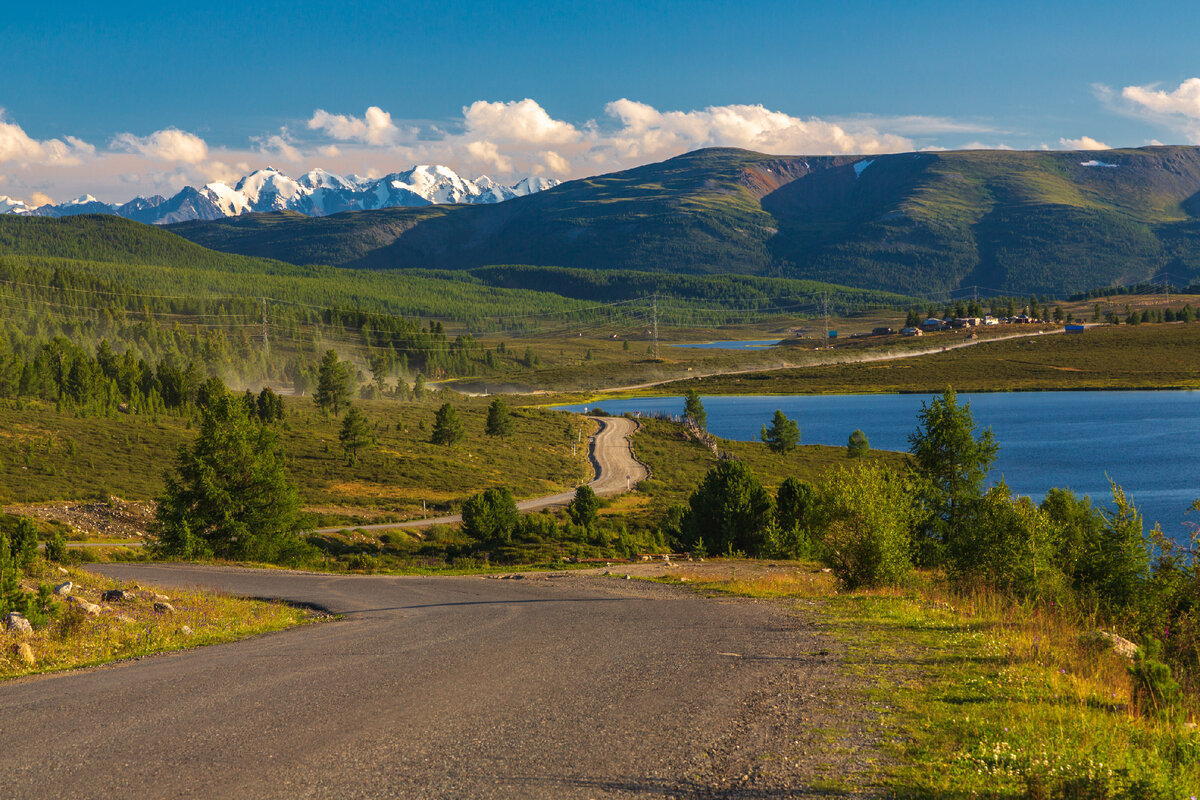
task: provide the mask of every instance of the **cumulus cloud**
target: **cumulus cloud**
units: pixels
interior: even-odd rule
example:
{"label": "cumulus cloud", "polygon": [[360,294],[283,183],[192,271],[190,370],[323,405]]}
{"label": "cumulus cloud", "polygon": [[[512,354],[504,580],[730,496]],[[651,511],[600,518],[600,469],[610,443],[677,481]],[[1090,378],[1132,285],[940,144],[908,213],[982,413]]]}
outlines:
{"label": "cumulus cloud", "polygon": [[345,115],[334,115],[322,109],[317,109],[307,123],[307,127],[311,130],[321,131],[331,138],[340,141],[355,141],[370,145],[383,146],[397,143],[401,135],[401,129],[394,124],[389,113],[376,106],[370,106],[362,118]]}
{"label": "cumulus cloud", "polygon": [[1157,89],[1153,86],[1128,86],[1122,89],[1121,96],[1135,105],[1160,114],[1171,114],[1200,119],[1200,78],[1191,78],[1184,81],[1174,90],[1169,92]]}
{"label": "cumulus cloud", "polygon": [[197,164],[208,158],[208,147],[205,141],[198,136],[176,128],[167,128],[143,137],[139,137],[131,133],[121,133],[114,137],[110,146],[114,149],[141,155],[155,160],[187,164]]}
{"label": "cumulus cloud", "polygon": [[95,147],[72,136],[64,137],[65,141],[58,139],[37,140],[29,136],[20,125],[6,120],[4,110],[0,108],[0,163],[9,163],[56,166],[67,166],[78,165],[86,158],[94,155]]}
{"label": "cumulus cloud", "polygon": [[716,106],[694,111],[659,111],[648,104],[622,99],[606,105],[607,114],[621,121],[622,127],[611,136],[607,144],[626,157],[657,157],[709,146],[730,146],[781,154],[870,154],[914,149],[912,141],[899,135],[881,133],[868,124],[854,130],[817,118],[803,119],[757,105],[736,105]]}
{"label": "cumulus cloud", "polygon": [[1077,139],[1067,138],[1059,138],[1060,145],[1069,150],[1110,150],[1110,146],[1089,136],[1083,136]]}
{"label": "cumulus cloud", "polygon": [[304,157],[300,150],[294,146],[294,139],[285,126],[278,134],[256,139],[259,152],[271,158],[281,159],[295,163],[301,162]]}
{"label": "cumulus cloud", "polygon": [[527,99],[507,103],[499,102],[478,101],[463,109],[466,138],[505,143],[524,144],[540,146],[569,144],[580,140],[583,134],[570,123],[553,119],[535,100]]}
{"label": "cumulus cloud", "polygon": [[1173,131],[1193,143],[1200,144],[1200,78],[1190,78],[1183,81],[1175,88],[1170,90],[1159,88],[1159,84],[1133,85],[1122,88],[1119,93],[1107,86],[1100,84],[1093,85],[1093,91],[1100,101],[1117,113],[1155,123]]}

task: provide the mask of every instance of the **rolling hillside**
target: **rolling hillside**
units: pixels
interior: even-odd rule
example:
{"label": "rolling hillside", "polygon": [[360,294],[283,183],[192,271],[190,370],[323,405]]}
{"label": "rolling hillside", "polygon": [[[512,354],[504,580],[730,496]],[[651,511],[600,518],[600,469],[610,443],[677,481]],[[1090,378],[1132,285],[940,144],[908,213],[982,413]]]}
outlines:
{"label": "rolling hillside", "polygon": [[445,206],[346,213],[315,219],[285,212],[171,226],[175,232],[209,248],[294,262],[377,269],[460,269],[510,263],[694,274],[732,273],[808,279],[923,296],[976,284],[991,293],[1062,295],[1098,286],[1144,279],[1165,270],[1186,280],[1200,276],[1200,147],[1155,147],[1096,152],[969,151],[895,154],[875,157],[778,157],[731,149],[707,149],[623,172],[569,182],[548,191],[493,206]]}

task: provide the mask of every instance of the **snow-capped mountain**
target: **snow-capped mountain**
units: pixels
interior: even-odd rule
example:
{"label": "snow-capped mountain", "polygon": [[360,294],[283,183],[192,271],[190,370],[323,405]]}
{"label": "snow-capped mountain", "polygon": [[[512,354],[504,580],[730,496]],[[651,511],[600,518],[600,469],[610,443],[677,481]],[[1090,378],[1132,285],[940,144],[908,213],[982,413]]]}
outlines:
{"label": "snow-capped mountain", "polygon": [[323,216],[344,211],[447,204],[497,203],[552,188],[560,182],[540,177],[528,177],[508,186],[484,176],[472,180],[463,178],[449,168],[441,165],[418,165],[408,170],[373,179],[352,175],[344,177],[316,168],[296,180],[270,167],[254,171],[231,186],[219,181],[199,188],[187,187],[169,199],[161,196],[139,197],[119,206],[101,203],[89,194],[63,204],[30,207],[20,200],[0,196],[0,213],[57,217],[89,213],[113,214],[149,224],[165,224],[193,220],[211,220],[254,212],[292,210],[311,216]]}

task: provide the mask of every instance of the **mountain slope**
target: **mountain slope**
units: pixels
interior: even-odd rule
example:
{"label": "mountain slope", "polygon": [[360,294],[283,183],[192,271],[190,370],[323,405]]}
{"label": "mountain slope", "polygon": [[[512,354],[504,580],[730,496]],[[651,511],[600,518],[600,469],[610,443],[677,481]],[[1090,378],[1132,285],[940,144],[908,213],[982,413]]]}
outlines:
{"label": "mountain slope", "polygon": [[982,151],[895,154],[873,157],[778,157],[730,149],[708,149],[627,171],[575,181],[505,204],[388,210],[309,219],[252,216],[176,227],[177,232],[209,247],[294,261],[374,268],[464,268],[511,263],[589,268],[787,276],[915,294],[931,294],[976,284],[991,292],[1063,294],[1097,286],[1143,279],[1165,269],[1186,280],[1200,275],[1200,147],[1153,147],[1099,153]]}

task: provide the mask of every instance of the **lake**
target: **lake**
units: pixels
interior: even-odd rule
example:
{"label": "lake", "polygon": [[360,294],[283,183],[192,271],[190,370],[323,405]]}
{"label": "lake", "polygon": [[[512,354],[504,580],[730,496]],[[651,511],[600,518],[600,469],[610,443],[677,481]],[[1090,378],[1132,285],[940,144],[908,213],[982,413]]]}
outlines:
{"label": "lake", "polygon": [[[1121,391],[1117,392],[1046,392],[959,394],[959,403],[968,402],[979,430],[991,426],[1000,448],[990,479],[1004,478],[1014,491],[1040,501],[1049,487],[1062,487],[1091,496],[1094,502],[1112,505],[1106,474],[1123,487],[1144,515],[1147,531],[1156,520],[1173,539],[1186,540],[1185,519],[1200,522],[1200,514],[1185,511],[1200,494],[1200,461],[1192,451],[1200,441],[1200,391]],[[876,449],[906,450],[921,407],[932,395],[901,395],[759,396],[703,396],[710,432],[732,440],[754,441],[777,408],[800,423],[802,443],[844,446],[853,429],[861,428]],[[683,414],[682,396],[605,400],[599,405],[608,413]],[[582,411],[585,405],[563,406],[565,410]]]}
{"label": "lake", "polygon": [[777,346],[781,340],[777,338],[769,340],[728,340],[699,343],[671,344],[671,347],[702,349],[756,349]]}

